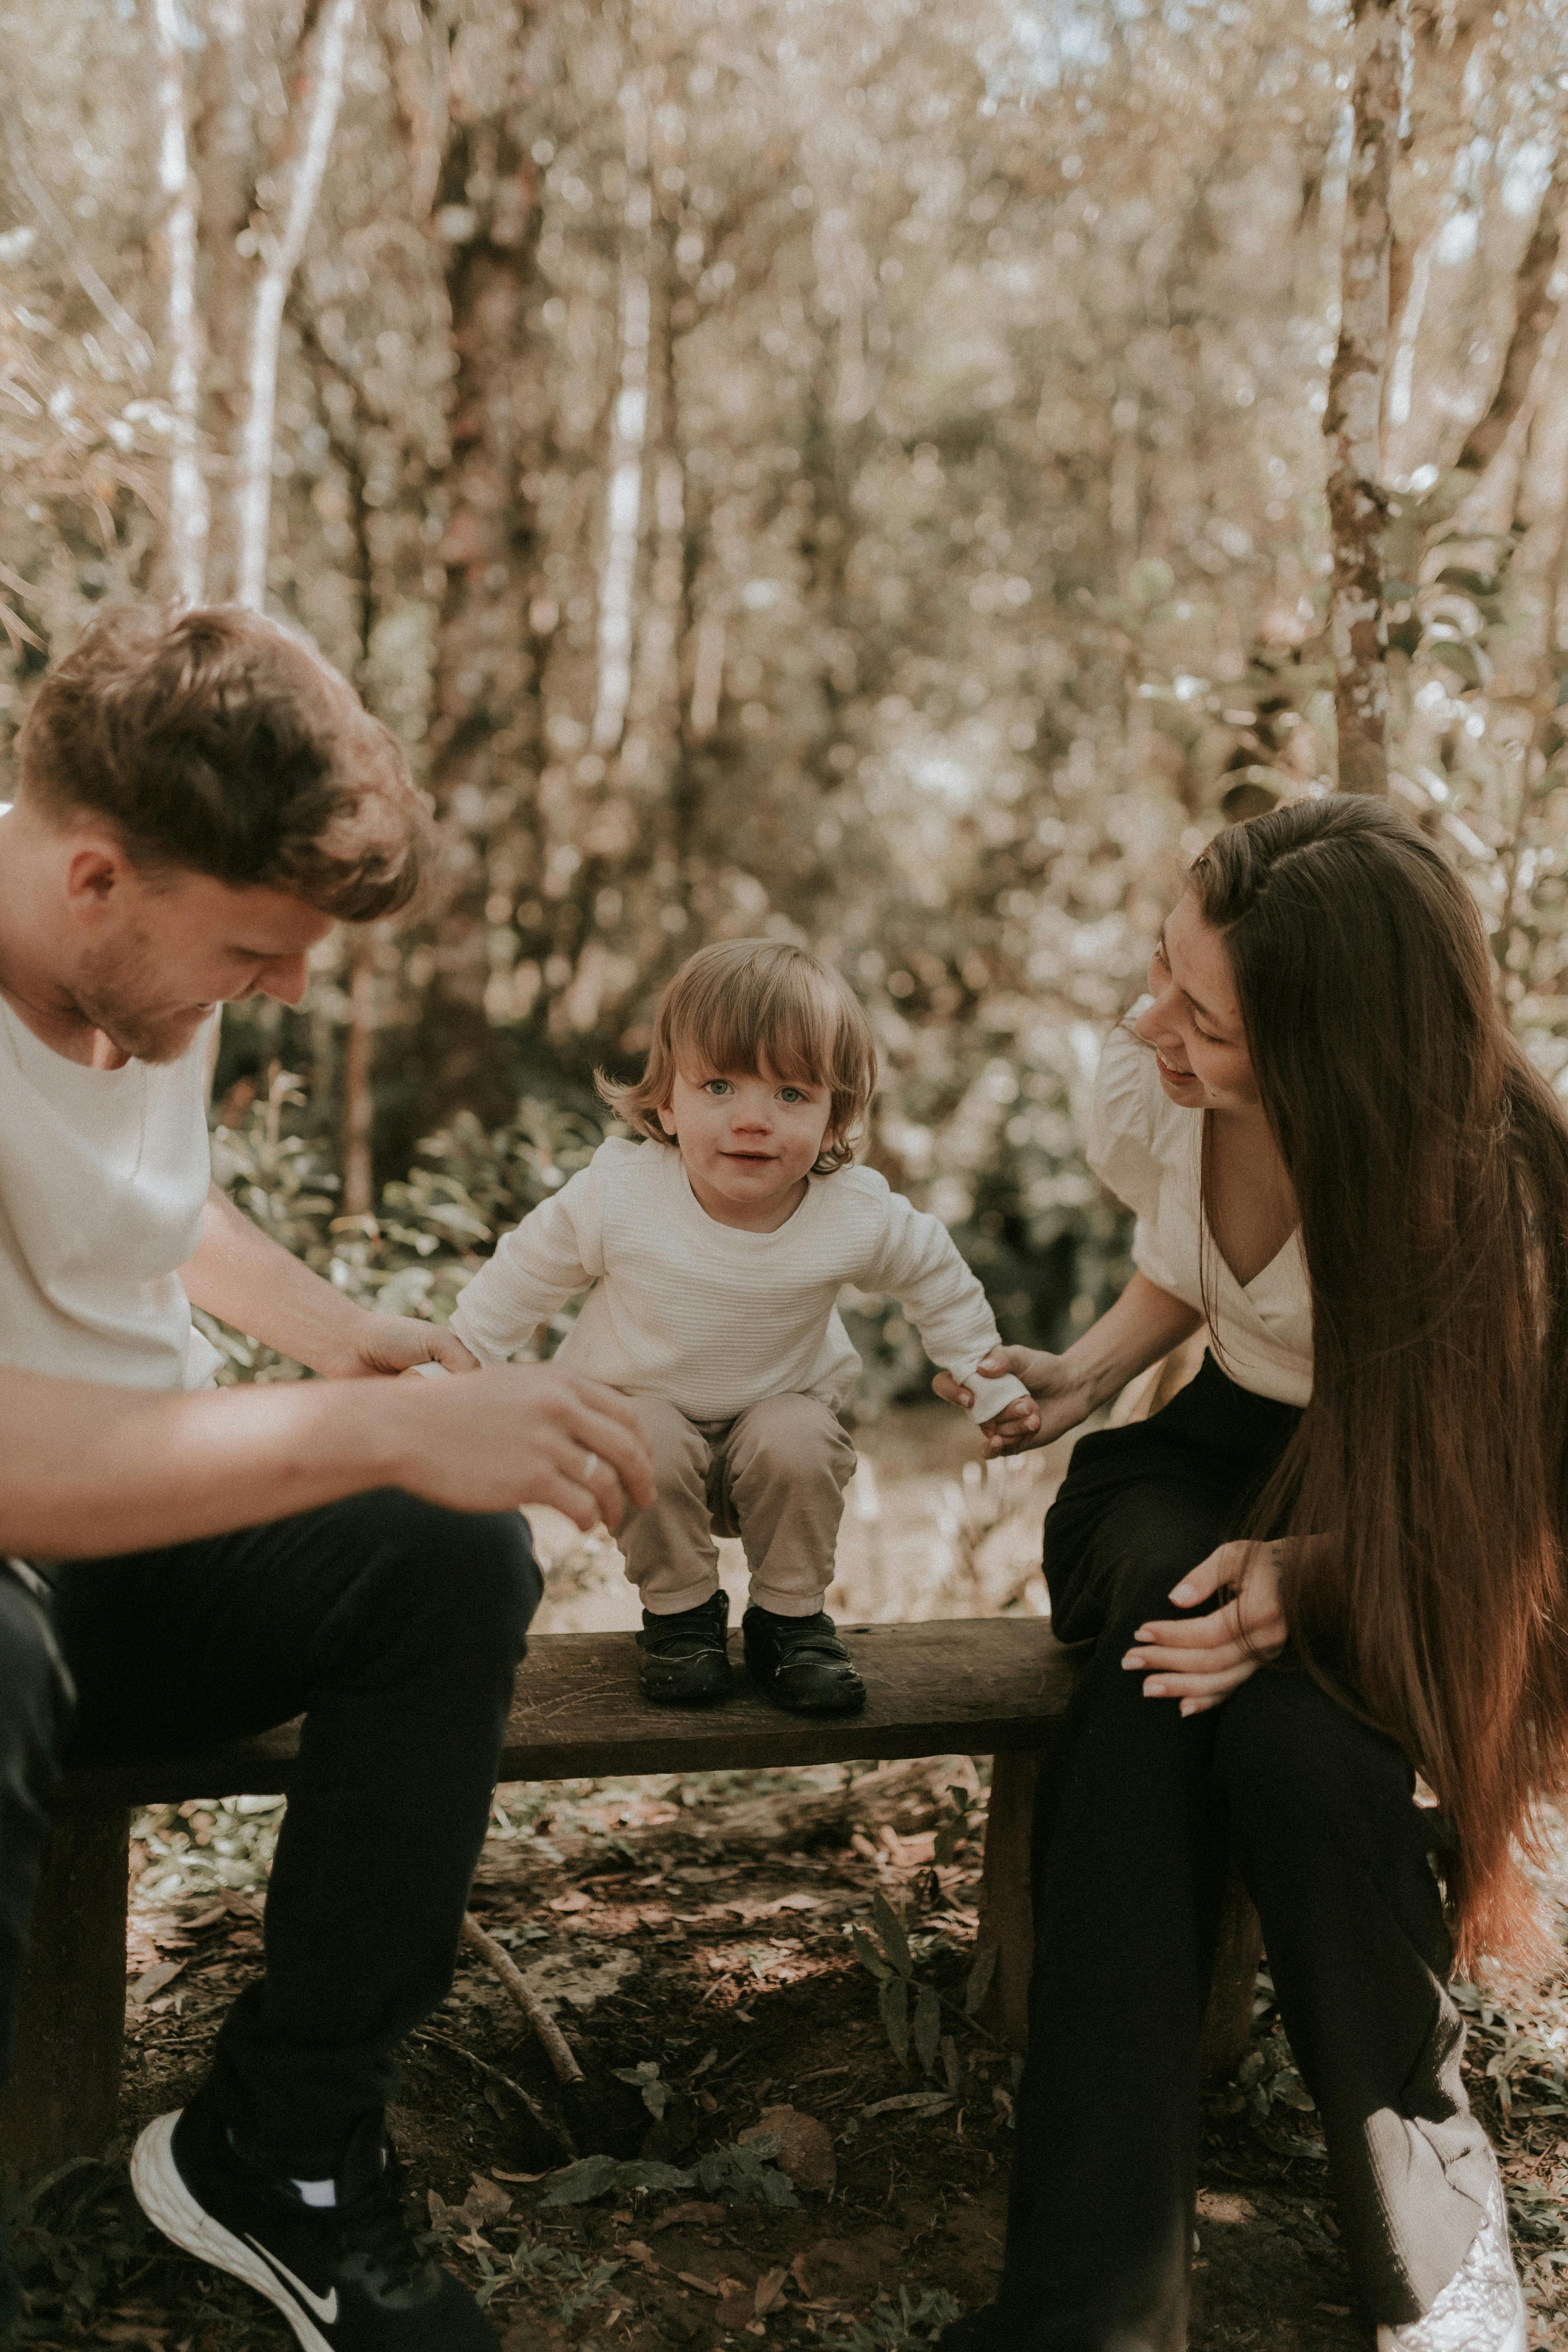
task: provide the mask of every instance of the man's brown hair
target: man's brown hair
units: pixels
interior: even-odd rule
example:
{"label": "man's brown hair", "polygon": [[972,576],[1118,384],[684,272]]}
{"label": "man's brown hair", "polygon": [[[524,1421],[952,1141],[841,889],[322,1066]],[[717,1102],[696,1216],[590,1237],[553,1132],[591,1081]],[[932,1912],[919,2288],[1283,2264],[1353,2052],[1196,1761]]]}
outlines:
{"label": "man's brown hair", "polygon": [[337,919],[363,922],[404,908],[415,896],[428,861],[432,828],[399,745],[329,666],[281,626],[244,608],[224,605],[184,610],[121,606],[103,614],[43,680],[17,740],[20,800],[54,820],[89,814],[110,824],[139,866],[195,870],[233,887],[267,886]]}
{"label": "man's brown hair", "polygon": [[876,1084],[879,1065],[875,1042],[866,1013],[841,975],[823,961],[794,944],[755,938],[717,942],[698,951],[680,967],[665,990],[656,1010],[652,1045],[642,1080],[625,1086],[598,1072],[597,1089],[613,1110],[658,1142],[673,1144],[658,1114],[671,1102],[677,1071],[689,1076],[700,1066],[719,1075],[767,1073],[780,1081],[825,1086],[831,1096],[828,1121],[815,1174],[826,1174],[850,1163]]}

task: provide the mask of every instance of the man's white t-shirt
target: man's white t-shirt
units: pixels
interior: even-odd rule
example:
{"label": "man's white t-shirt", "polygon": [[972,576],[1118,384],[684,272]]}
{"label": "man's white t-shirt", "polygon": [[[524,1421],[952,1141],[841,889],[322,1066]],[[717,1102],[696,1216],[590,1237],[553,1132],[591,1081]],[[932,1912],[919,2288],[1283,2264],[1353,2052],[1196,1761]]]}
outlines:
{"label": "man's white t-shirt", "polygon": [[116,1070],[93,1069],[55,1053],[0,998],[0,1363],[47,1374],[151,1390],[193,1388],[206,1385],[222,1358],[194,1325],[178,1271],[197,1249],[212,1171],[205,1111],[208,1023],[178,1061],[158,1066],[133,1059]]}

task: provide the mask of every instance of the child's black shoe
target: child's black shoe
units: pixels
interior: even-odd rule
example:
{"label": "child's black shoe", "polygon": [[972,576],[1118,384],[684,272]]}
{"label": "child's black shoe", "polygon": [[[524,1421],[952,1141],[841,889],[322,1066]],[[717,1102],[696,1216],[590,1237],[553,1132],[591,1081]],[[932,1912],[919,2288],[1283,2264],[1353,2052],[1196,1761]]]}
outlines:
{"label": "child's black shoe", "polygon": [[754,1687],[779,1706],[793,1712],[810,1715],[855,1713],[865,1705],[866,1689],[843,1643],[837,1639],[833,1620],[824,1612],[800,1617],[779,1615],[753,1604],[745,1611],[742,1623],[746,1664]]}
{"label": "child's black shoe", "polygon": [[700,1606],[663,1616],[643,1611],[643,1630],[636,1636],[640,1652],[639,1681],[643,1695],[655,1704],[689,1706],[714,1703],[730,1696],[734,1679],[727,1653],[728,1596],[721,1589]]}

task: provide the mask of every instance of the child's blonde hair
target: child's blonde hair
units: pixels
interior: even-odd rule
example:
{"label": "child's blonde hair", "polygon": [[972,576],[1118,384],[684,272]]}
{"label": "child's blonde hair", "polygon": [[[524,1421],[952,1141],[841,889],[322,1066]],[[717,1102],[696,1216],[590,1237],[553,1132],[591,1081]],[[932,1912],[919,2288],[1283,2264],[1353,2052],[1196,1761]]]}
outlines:
{"label": "child's blonde hair", "polygon": [[658,1141],[673,1145],[658,1115],[671,1104],[676,1076],[700,1063],[718,1075],[768,1073],[784,1082],[826,1086],[831,1103],[823,1149],[812,1173],[826,1174],[850,1163],[877,1080],[877,1050],[866,1013],[839,972],[799,947],[770,940],[746,939],[710,944],[689,958],[668,983],[656,1010],[653,1038],[643,1077],[635,1084],[618,1084],[602,1071],[596,1073],[597,1091],[616,1114]]}

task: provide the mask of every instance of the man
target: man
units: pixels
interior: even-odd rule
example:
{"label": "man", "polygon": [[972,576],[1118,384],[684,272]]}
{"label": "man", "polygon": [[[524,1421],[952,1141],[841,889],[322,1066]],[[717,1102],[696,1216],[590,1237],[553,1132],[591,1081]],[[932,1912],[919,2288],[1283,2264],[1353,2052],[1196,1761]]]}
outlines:
{"label": "man", "polygon": [[[548,1501],[588,1528],[652,1498],[647,1452],[629,1406],[611,1391],[548,1368],[503,1367],[458,1380],[374,1378],[468,1358],[440,1329],[356,1308],[250,1225],[209,1185],[204,1077],[217,1004],[258,993],[298,1003],[310,950],[338,920],[366,921],[408,904],[428,852],[428,826],[396,747],[334,674],[279,628],[247,612],[221,609],[108,615],[43,682],[18,741],[15,808],[0,820],[0,2068],[5,2065],[50,1796],[62,1761],[148,1755],[306,1716],[299,1764],[268,1892],[265,1977],[241,1993],[221,2028],[211,2075],[190,2106],[143,2132],[132,2160],[137,2197],[171,2239],[265,2294],[313,2352],[453,2352],[496,2341],[468,2294],[416,2248],[387,2172],[384,2116],[396,2042],[444,1996],[485,1822],[515,1668],[541,1589],[520,1505]],[[216,1353],[192,1327],[193,1303],[311,1367],[321,1381],[220,1391],[209,1386]],[[0,2250],[0,2328],[16,2309],[17,2289]]]}

